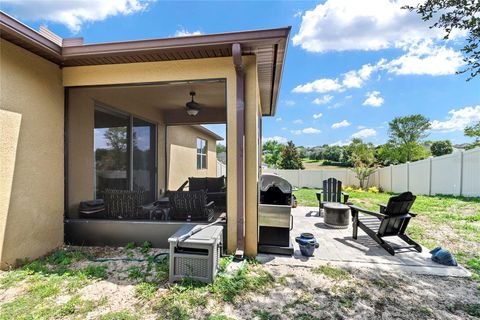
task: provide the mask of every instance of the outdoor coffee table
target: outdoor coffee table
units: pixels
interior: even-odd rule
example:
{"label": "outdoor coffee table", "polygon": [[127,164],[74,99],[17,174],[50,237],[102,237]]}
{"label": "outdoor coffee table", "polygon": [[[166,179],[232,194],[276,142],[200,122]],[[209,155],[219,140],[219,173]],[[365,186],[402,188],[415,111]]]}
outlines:
{"label": "outdoor coffee table", "polygon": [[350,207],[344,204],[338,203],[328,202],[330,203],[324,203],[323,207],[324,209],[324,223],[328,226],[334,228],[348,228],[350,219]]}

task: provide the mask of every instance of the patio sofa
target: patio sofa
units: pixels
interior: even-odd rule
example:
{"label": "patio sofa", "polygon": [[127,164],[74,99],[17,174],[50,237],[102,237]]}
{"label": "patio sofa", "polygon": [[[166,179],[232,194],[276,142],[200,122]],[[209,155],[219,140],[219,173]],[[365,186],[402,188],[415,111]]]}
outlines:
{"label": "patio sofa", "polygon": [[169,193],[169,198],[171,209],[169,216],[171,220],[178,221],[211,221],[214,216],[214,202],[212,201],[207,203],[207,195],[204,189],[197,191],[173,191]]}
{"label": "patio sofa", "polygon": [[220,177],[191,177],[176,191],[184,191],[187,186],[189,191],[195,191],[206,190],[208,202],[214,202],[216,207],[221,208],[226,208],[226,179],[224,175]]}

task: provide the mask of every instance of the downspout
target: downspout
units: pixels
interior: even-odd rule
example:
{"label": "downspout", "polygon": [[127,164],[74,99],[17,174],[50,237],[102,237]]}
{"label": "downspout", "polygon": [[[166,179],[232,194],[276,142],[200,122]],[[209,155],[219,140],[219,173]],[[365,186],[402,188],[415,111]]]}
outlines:
{"label": "downspout", "polygon": [[232,44],[232,54],[236,75],[236,114],[237,138],[236,151],[237,157],[236,161],[237,175],[237,248],[235,254],[236,258],[243,258],[245,245],[244,223],[245,221],[245,197],[244,193],[245,165],[244,149],[245,143],[245,97],[244,86],[245,78],[244,67],[242,61],[242,51],[239,43]]}

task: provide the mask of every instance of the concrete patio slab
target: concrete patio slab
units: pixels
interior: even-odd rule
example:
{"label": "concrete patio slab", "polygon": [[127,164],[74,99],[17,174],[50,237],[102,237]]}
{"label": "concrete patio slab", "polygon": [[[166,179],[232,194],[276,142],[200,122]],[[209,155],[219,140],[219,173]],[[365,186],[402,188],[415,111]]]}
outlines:
{"label": "concrete patio slab", "polygon": [[[423,247],[422,253],[408,249],[391,256],[380,246],[360,229],[357,240],[352,239],[352,228],[351,223],[348,229],[333,229],[324,224],[323,219],[318,213],[318,207],[299,207],[292,210],[293,220],[293,228],[291,234],[295,250],[293,256],[284,256],[268,254],[258,254],[257,259],[263,263],[273,265],[282,265],[314,267],[329,263],[333,265],[358,268],[370,268],[381,271],[387,272],[391,271],[441,276],[467,277],[471,275],[469,271],[462,267],[443,266],[432,261],[428,249]],[[313,257],[305,257],[301,255],[298,245],[294,240],[294,236],[298,236],[303,232],[309,232],[314,234],[320,245]],[[395,245],[403,245],[402,241],[396,237],[387,238],[387,240]]]}

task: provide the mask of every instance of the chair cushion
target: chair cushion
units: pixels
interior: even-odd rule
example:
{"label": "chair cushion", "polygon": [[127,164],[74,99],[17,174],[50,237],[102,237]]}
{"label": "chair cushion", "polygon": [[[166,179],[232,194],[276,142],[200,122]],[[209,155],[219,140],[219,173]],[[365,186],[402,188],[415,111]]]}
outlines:
{"label": "chair cushion", "polygon": [[200,178],[190,177],[189,180],[189,189],[190,191],[194,191],[207,190],[207,187],[206,178]]}
{"label": "chair cushion", "polygon": [[223,176],[219,177],[211,178],[206,178],[206,184],[208,192],[220,192],[225,186],[225,177]]}

